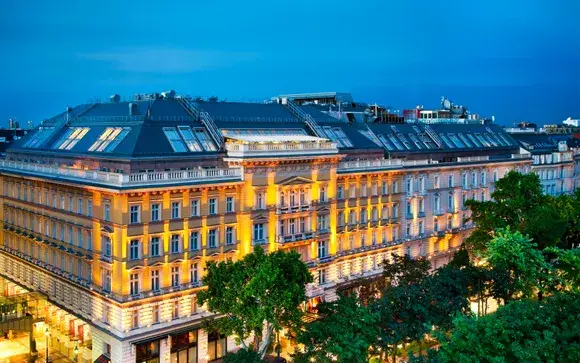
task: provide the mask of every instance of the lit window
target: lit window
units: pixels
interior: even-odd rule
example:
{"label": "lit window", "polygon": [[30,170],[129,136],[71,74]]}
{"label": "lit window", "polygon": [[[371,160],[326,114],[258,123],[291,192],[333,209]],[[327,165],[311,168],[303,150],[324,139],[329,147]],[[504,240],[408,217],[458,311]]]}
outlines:
{"label": "lit window", "polygon": [[108,127],[91,146],[87,151],[102,152],[112,152],[116,147],[127,135],[130,132],[131,128],[113,127]]}
{"label": "lit window", "polygon": [[88,132],[91,129],[87,127],[69,127],[65,133],[52,145],[52,149],[71,150]]}

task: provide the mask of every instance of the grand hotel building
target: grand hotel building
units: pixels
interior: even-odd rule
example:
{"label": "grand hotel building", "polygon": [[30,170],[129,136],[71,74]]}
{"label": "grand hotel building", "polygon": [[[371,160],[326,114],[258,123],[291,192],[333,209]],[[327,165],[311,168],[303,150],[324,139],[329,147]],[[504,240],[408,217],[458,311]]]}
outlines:
{"label": "grand hotel building", "polygon": [[[203,288],[204,265],[209,261],[237,260],[258,244],[271,251],[278,249],[298,251],[315,276],[315,283],[307,287],[310,306],[323,299],[334,299],[337,285],[353,279],[381,273],[380,262],[395,253],[430,257],[434,268],[446,263],[472,227],[464,203],[468,199],[488,200],[495,181],[512,169],[530,173],[535,159],[497,125],[461,124],[369,124],[336,119],[308,105],[299,105],[284,97],[271,104],[199,102],[170,93],[137,96],[133,102],[123,102],[112,96],[111,102],[80,105],[46,121],[33,133],[11,147],[1,165],[1,215],[0,274],[26,289],[47,295],[53,321],[67,328],[54,330],[62,351],[80,346],[79,362],[204,362],[216,360],[235,347],[234,339],[201,329],[202,321],[209,313],[196,303],[196,293]],[[574,158],[550,157],[549,162],[558,163],[559,193],[573,190]]]}

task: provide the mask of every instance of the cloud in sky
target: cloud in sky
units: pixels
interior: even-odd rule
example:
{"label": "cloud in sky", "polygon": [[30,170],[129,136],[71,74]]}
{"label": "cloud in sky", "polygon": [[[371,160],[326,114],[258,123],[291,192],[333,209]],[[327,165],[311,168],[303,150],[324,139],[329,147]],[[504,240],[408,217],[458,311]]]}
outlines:
{"label": "cloud in sky", "polygon": [[252,61],[258,57],[257,54],[249,52],[232,52],[208,50],[186,49],[180,48],[151,46],[153,47],[127,47],[88,53],[82,53],[78,54],[79,58],[95,61],[109,63],[114,70],[139,73],[189,73],[218,68],[229,67],[242,62]]}

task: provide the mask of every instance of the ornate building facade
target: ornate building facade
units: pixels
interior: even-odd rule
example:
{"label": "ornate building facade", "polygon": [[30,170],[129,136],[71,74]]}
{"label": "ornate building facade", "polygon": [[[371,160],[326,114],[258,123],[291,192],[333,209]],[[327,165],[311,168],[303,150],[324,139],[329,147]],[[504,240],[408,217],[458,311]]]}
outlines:
{"label": "ornate building facade", "polygon": [[196,302],[196,293],[203,288],[204,266],[209,262],[241,258],[257,245],[271,251],[278,249],[297,251],[312,270],[316,282],[307,287],[309,308],[322,299],[335,299],[337,286],[353,279],[379,274],[381,262],[395,253],[430,257],[434,268],[445,264],[472,228],[464,203],[468,199],[489,200],[495,182],[512,169],[530,173],[534,157],[521,152],[516,140],[495,125],[463,125],[359,124],[338,120],[307,106],[298,106],[289,100],[272,104],[212,102],[198,103],[171,93],[138,96],[130,103],[111,98],[111,102],[78,106],[44,122],[33,134],[15,144],[1,163],[0,217],[4,220],[0,250],[0,274],[28,290],[43,292],[70,329],[59,332],[65,350],[81,345],[80,361],[145,362],[204,362],[216,360],[235,347],[234,339],[203,330],[201,321],[210,314]]}

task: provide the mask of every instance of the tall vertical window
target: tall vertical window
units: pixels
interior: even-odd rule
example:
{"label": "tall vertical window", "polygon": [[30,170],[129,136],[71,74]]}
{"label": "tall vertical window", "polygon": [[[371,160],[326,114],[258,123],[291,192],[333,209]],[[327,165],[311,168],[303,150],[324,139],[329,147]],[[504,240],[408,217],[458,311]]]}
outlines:
{"label": "tall vertical window", "polygon": [[262,242],[264,239],[264,224],[262,223],[257,223],[253,225],[253,240],[255,243],[258,242]]}
{"label": "tall vertical window", "polygon": [[448,208],[449,212],[455,211],[454,210],[454,194],[450,192],[448,196]]}
{"label": "tall vertical window", "polygon": [[152,291],[159,291],[160,289],[160,270],[151,270],[151,287]]}
{"label": "tall vertical window", "polygon": [[140,223],[141,221],[140,209],[140,205],[135,204],[131,204],[133,205],[130,205],[130,222],[131,224]]}
{"label": "tall vertical window", "polygon": [[337,199],[340,200],[344,199],[344,187],[342,186],[338,186],[337,189]]}
{"label": "tall vertical window", "polygon": [[228,245],[229,245],[234,243],[234,227],[232,226],[227,226],[225,232],[225,239],[226,239],[225,243]]}
{"label": "tall vertical window", "polygon": [[179,253],[180,252],[180,248],[181,236],[177,234],[173,234],[175,235],[171,235],[170,244],[170,252],[173,254]]}
{"label": "tall vertical window", "polygon": [[161,254],[160,241],[160,237],[158,237],[154,236],[156,237],[151,237],[150,244],[150,256],[153,257],[160,256]]}
{"label": "tall vertical window", "polygon": [[160,219],[160,213],[161,205],[158,203],[153,203],[155,204],[151,204],[151,221],[159,221]]}
{"label": "tall vertical window", "polygon": [[322,203],[323,202],[327,201],[327,197],[326,188],[325,186],[321,186],[319,190],[319,199]]}
{"label": "tall vertical window", "polygon": [[435,232],[439,231],[439,225],[438,218],[434,218],[433,224],[433,228]]}
{"label": "tall vertical window", "polygon": [[[264,209],[265,207],[265,202],[264,193],[262,192],[257,192],[255,198],[255,208],[258,209]],[[292,201],[292,198],[291,199]],[[292,202],[291,203],[292,205]]]}
{"label": "tall vertical window", "polygon": [[153,305],[152,306],[152,313],[151,311],[152,319],[152,323],[154,324],[159,323],[159,305],[157,304]]}
{"label": "tall vertical window", "polygon": [[367,184],[362,184],[361,187],[361,197],[367,197]]}
{"label": "tall vertical window", "polygon": [[107,270],[108,269],[103,269],[102,272],[102,287],[105,292],[110,292],[111,290],[111,271]]}
{"label": "tall vertical window", "polygon": [[130,274],[130,294],[133,295],[139,294],[139,274],[135,273],[134,274]]}
{"label": "tall vertical window", "polygon": [[327,256],[327,241],[319,241],[318,244],[318,258],[323,258]]}
{"label": "tall vertical window", "polygon": [[190,201],[191,215],[192,216],[199,216],[200,214],[200,203],[198,199],[193,199]]}
{"label": "tall vertical window", "polygon": [[435,189],[439,189],[440,187],[440,177],[439,175],[435,175],[434,178],[434,187]]}
{"label": "tall vertical window", "polygon": [[227,196],[226,199],[226,213],[229,213],[234,212],[234,197],[232,196]]}
{"label": "tall vertical window", "polygon": [[172,267],[171,268],[171,286],[174,287],[178,287],[180,283],[179,274],[179,268],[178,266],[174,266]]}
{"label": "tall vertical window", "polygon": [[112,246],[111,239],[107,236],[102,236],[102,245],[103,243],[102,249],[104,256],[109,257],[113,256],[112,255]]}
{"label": "tall vertical window", "polygon": [[77,204],[77,212],[78,214],[82,214],[83,212],[83,199],[79,198],[78,197]]}
{"label": "tall vertical window", "polygon": [[454,178],[453,174],[450,174],[448,177],[448,185],[449,187],[453,187],[454,185]]}
{"label": "tall vertical window", "polygon": [[209,201],[209,209],[208,213],[211,215],[213,215],[217,214],[217,198],[210,198]]}
{"label": "tall vertical window", "polygon": [[131,329],[137,329],[139,326],[139,310],[137,309],[135,309],[131,311]]}
{"label": "tall vertical window", "polygon": [[173,219],[177,219],[181,217],[181,203],[178,201],[173,201],[171,204],[171,218]]}
{"label": "tall vertical window", "polygon": [[217,235],[218,229],[212,229],[208,231],[208,246],[209,248],[213,248],[217,247],[218,241],[218,237]]}
{"label": "tall vertical window", "polygon": [[130,260],[136,260],[140,258],[140,242],[137,240],[131,240],[130,243],[129,250]]}
{"label": "tall vertical window", "polygon": [[199,232],[197,231],[191,231],[190,234],[190,241],[189,239],[190,250],[198,250],[200,249]]}
{"label": "tall vertical window", "polygon": [[103,206],[103,219],[106,221],[110,221],[111,219],[111,215],[110,204],[106,203]]}
{"label": "tall vertical window", "polygon": [[197,283],[199,280],[199,276],[198,263],[192,263],[190,266],[190,279],[191,283]]}
{"label": "tall vertical window", "polygon": [[88,200],[87,203],[87,216],[92,217],[92,212],[93,204],[91,200]]}

